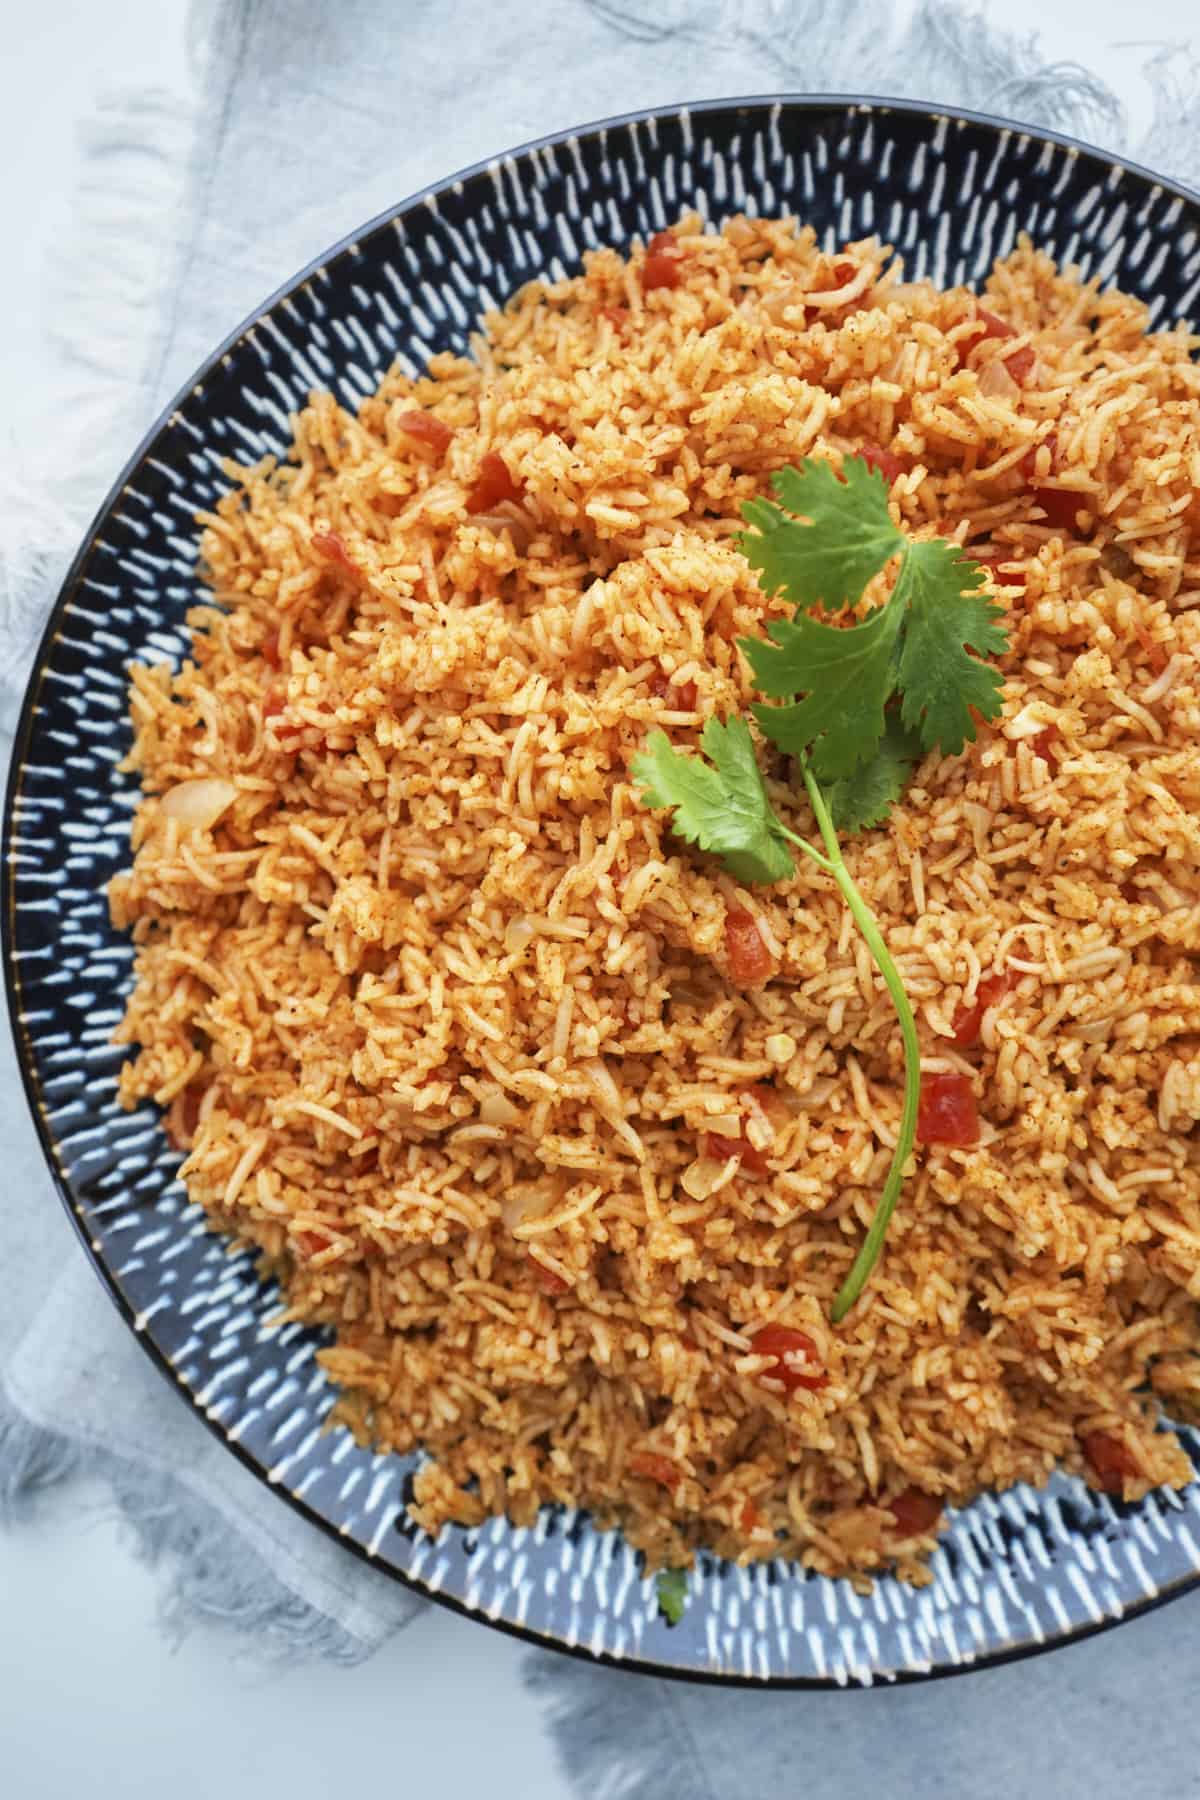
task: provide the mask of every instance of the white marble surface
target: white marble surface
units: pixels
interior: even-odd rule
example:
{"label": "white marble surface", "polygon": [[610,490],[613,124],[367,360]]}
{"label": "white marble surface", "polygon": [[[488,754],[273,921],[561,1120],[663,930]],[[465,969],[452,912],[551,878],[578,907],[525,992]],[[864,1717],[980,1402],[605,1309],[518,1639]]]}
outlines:
{"label": "white marble surface", "polygon": [[[232,1800],[265,1791],[311,1800],[370,1781],[450,1800],[489,1791],[536,1800],[564,1800],[569,1790],[518,1674],[521,1646],[442,1611],[433,1611],[368,1664],[353,1670],[302,1667],[274,1673],[248,1668],[228,1634],[200,1631],[171,1651],[156,1622],[157,1577],[138,1564],[93,1489],[48,1498],[32,1522],[0,1539],[0,1791],[13,1800],[65,1800],[83,1788],[132,1800],[169,1791],[175,1800],[207,1800],[216,1783]],[[6,279],[0,285],[0,432],[16,440],[41,426],[61,372],[43,325],[45,251],[67,220],[76,131],[98,93],[114,83],[183,81],[185,0],[0,0],[5,102],[0,109],[0,170]],[[1127,0],[1006,0],[1005,24],[1039,34],[1049,55],[1089,63],[1118,88],[1136,122],[1147,113],[1144,45],[1200,36],[1193,0],[1142,0],[1132,20]],[[1200,1608],[1195,1598],[1094,1645],[1100,1716],[1106,1690],[1119,1708],[1123,1665],[1178,1630],[1178,1610]],[[797,1710],[834,1727],[828,1702],[796,1699]],[[832,1794],[807,1763],[806,1792]],[[962,1691],[957,1683],[938,1691],[951,1708]],[[872,1701],[832,1701],[866,1716]],[[972,1699],[998,1678],[974,1677]],[[1055,1681],[1054,1659],[1043,1665],[1046,1682]],[[1151,1773],[1140,1794],[1158,1795]],[[0,1105],[21,1104],[10,1088]]]}

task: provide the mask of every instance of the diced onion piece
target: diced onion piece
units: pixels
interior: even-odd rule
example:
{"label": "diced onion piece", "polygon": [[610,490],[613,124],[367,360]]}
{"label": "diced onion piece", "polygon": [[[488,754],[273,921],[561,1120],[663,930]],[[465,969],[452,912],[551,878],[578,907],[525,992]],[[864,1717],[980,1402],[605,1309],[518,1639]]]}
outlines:
{"label": "diced onion piece", "polygon": [[747,1112],[743,1127],[745,1139],[754,1151],[764,1153],[773,1147],[775,1135],[774,1127],[770,1119],[760,1108],[752,1107]]}
{"label": "diced onion piece", "polygon": [[610,1071],[602,1058],[595,1058],[584,1062],[581,1067],[596,1093],[601,1110],[613,1117],[624,1118],[623,1098]]}
{"label": "diced onion piece", "polygon": [[703,1201],[710,1197],[736,1168],[736,1159],[717,1160],[703,1154],[686,1169],[680,1179],[681,1188],[694,1200]]}
{"label": "diced onion piece", "polygon": [[525,1185],[508,1194],[501,1203],[500,1210],[503,1221],[510,1231],[514,1231],[521,1225],[545,1216],[556,1203],[556,1197],[552,1191],[535,1191]]}
{"label": "diced onion piece", "polygon": [[928,299],[935,291],[931,283],[927,281],[918,281],[910,282],[896,281],[880,288],[881,297],[887,301],[894,301],[910,306]]}
{"label": "diced onion piece", "polygon": [[176,784],[165,793],[162,800],[162,811],[167,818],[190,830],[209,830],[237,799],[238,789],[232,782],[218,777],[199,777],[185,780]]}
{"label": "diced onion piece", "polygon": [[518,954],[526,948],[536,935],[535,926],[526,916],[519,915],[508,922],[505,932],[504,941],[506,951],[510,954]]}
{"label": "diced onion piece", "polygon": [[823,1077],[814,1080],[809,1089],[802,1093],[789,1089],[783,1091],[783,1097],[790,1110],[800,1113],[813,1111],[825,1105],[835,1091],[836,1083],[832,1078]]}
{"label": "diced onion piece", "polygon": [[644,1159],[645,1147],[638,1133],[626,1118],[623,1098],[611,1073],[601,1057],[580,1064],[581,1069],[591,1084],[599,1111],[622,1142],[639,1161]]}
{"label": "diced onion piece", "polygon": [[1013,378],[1004,359],[997,357],[982,369],[978,378],[979,391],[986,396],[1004,399],[1010,402],[1017,400],[1020,391],[1018,383]]}
{"label": "diced onion piece", "polygon": [[518,1124],[522,1118],[518,1108],[501,1092],[486,1094],[480,1102],[479,1117],[481,1123],[489,1125],[506,1127]]}
{"label": "diced onion piece", "polygon": [[505,512],[497,510],[475,514],[471,522],[478,527],[484,527],[496,534],[506,531],[511,535],[513,546],[517,553],[523,555],[527,549],[531,535],[529,523],[522,517],[515,517]]}
{"label": "diced onion piece", "polygon": [[763,310],[774,326],[780,326],[789,321],[784,318],[784,313],[799,313],[799,320],[792,319],[793,324],[798,321],[802,329],[806,320],[806,308],[804,308],[804,290],[791,284],[777,288],[763,299]]}

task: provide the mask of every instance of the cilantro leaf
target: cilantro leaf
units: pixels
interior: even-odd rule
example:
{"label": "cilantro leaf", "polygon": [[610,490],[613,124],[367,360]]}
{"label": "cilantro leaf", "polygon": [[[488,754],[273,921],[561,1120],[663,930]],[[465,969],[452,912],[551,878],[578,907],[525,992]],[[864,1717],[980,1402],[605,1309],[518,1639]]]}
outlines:
{"label": "cilantro leaf", "polygon": [[701,745],[709,761],[677,752],[661,729],[649,733],[644,750],[632,759],[631,773],[649,807],[674,809],[673,830],[684,839],[721,857],[727,869],[740,881],[774,882],[792,875],[794,866],[780,823],[770,805],[758,766],[749,728],[743,719],[733,718],[724,723],[710,717],[701,733]]}
{"label": "cilantro leaf", "polygon": [[[792,755],[808,755],[814,775],[823,782],[843,782],[874,758],[884,734],[884,709],[893,692],[900,691],[902,723],[918,736],[920,747],[955,754],[976,734],[971,709],[990,719],[1000,711],[1001,674],[981,659],[1007,648],[1001,609],[983,595],[984,573],[957,546],[942,539],[913,543],[891,522],[883,480],[860,458],[846,458],[840,480],[828,465],[807,459],[801,470],[783,469],[773,484],[797,518],[770,501],[749,502],[742,510],[753,528],[740,543],[770,591],[782,592],[798,608],[792,620],[771,623],[767,640],[740,640],[761,692],[788,705],[753,709],[764,734]],[[814,605],[857,604],[867,583],[899,549],[900,568],[889,600],[853,624],[840,628],[819,621],[808,609]]]}
{"label": "cilantro leaf", "polygon": [[791,621],[775,621],[768,627],[771,641],[739,639],[761,690],[774,698],[803,692],[807,698],[783,707],[753,706],[753,712],[763,734],[792,755],[810,751],[814,773],[823,781],[847,777],[872,757],[884,733],[884,709],[895,684],[895,649],[904,614],[891,600],[855,625],[838,628],[798,612]]}
{"label": "cilantro leaf", "polygon": [[858,603],[867,584],[907,542],[890,518],[886,487],[880,474],[859,457],[845,458],[840,476],[829,464],[806,458],[801,468],[785,467],[771,479],[782,506],[765,498],[745,503],[742,513],[751,529],[738,537],[738,547],[760,575],[760,584],[767,594],[781,593],[794,605],[806,609],[820,604],[831,610]]}
{"label": "cilantro leaf", "polygon": [[987,719],[1000,712],[1003,677],[998,670],[968,653],[973,649],[983,656],[1004,652],[1008,643],[1006,632],[995,623],[1004,612],[978,591],[984,584],[983,571],[953,544],[937,539],[909,545],[890,605],[903,606],[908,614],[896,677],[902,695],[901,714],[904,723],[919,732],[923,746],[956,755],[976,733],[970,710],[973,706]]}
{"label": "cilantro leaf", "polygon": [[841,832],[853,832],[881,824],[886,818],[893,802],[899,798],[921,753],[920,739],[905,727],[894,711],[888,711],[884,733],[871,760],[862,764],[854,774],[831,783],[825,790],[825,796],[835,828]]}
{"label": "cilantro leaf", "polygon": [[656,1595],[659,1612],[670,1626],[678,1625],[686,1609],[688,1580],[687,1571],[679,1568],[661,1570],[656,1577]]}

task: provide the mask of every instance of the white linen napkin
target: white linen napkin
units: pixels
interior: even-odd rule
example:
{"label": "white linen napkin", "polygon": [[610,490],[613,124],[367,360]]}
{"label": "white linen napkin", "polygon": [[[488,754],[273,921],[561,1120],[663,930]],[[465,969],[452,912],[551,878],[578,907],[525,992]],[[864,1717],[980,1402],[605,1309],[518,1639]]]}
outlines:
{"label": "white linen napkin", "polygon": [[[618,109],[765,91],[870,91],[982,107],[1129,150],[1123,109],[1103,84],[1077,65],[1053,65],[953,4],[926,0],[898,30],[889,0],[513,0],[502,8],[431,0],[202,0],[193,8],[194,93],[126,97],[102,105],[86,153],[73,261],[90,272],[86,290],[64,291],[54,326],[80,374],[70,436],[47,420],[45,467],[0,474],[0,745],[6,753],[36,635],[93,504],[160,405],[235,322],[326,244],[425,183],[523,140]],[[0,1169],[10,1303],[0,1314],[0,1508],[16,1514],[38,1487],[83,1471],[103,1472],[149,1553],[166,1554],[168,1617],[180,1630],[198,1616],[225,1618],[261,1646],[355,1660],[411,1618],[421,1603],[292,1513],[224,1451],[150,1365],[114,1312],[74,1241],[43,1168],[5,1033],[0,1055]],[[773,1698],[689,1691],[538,1658],[533,1678],[545,1692],[579,1791],[644,1796],[772,1792],[797,1769],[791,1733],[762,1730]],[[1134,152],[1163,170],[1200,183],[1200,100],[1182,82],[1183,56],[1159,54],[1148,70],[1159,104],[1150,134]],[[1001,1786],[975,1785],[965,1727],[943,1772],[947,1794],[999,1794]],[[870,1771],[850,1754],[845,1792],[864,1793]],[[1043,1743],[1054,1740],[1055,1714],[1043,1707]],[[1093,1791],[1113,1791],[1097,1763]]]}

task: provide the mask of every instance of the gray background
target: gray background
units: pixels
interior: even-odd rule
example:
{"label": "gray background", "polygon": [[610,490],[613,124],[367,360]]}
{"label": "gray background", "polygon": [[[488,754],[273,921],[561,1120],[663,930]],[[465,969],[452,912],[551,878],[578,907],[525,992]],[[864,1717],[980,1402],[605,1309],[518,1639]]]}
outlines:
{"label": "gray background", "polygon": [[[77,1486],[42,1503],[33,1521],[0,1537],[0,1789],[13,1800],[56,1800],[86,1789],[138,1798],[167,1791],[172,1800],[269,1792],[305,1800],[382,1778],[393,1791],[456,1797],[519,1794],[526,1800],[566,1800],[568,1790],[534,1699],[520,1683],[521,1646],[437,1610],[357,1670],[307,1666],[269,1672],[239,1659],[229,1635],[200,1629],[172,1654],[156,1621],[157,1576],[140,1566],[107,1515],[100,1489]],[[1180,1660],[1194,1667],[1200,1595],[1037,1665],[995,1671],[927,1689],[772,1700],[772,1720],[789,1713],[795,1742],[794,1791],[809,1796],[865,1794],[877,1784],[892,1796],[1113,1793],[1130,1799],[1200,1791],[1187,1751],[1200,1735],[1180,1696]],[[41,429],[62,374],[43,324],[45,251],[70,214],[74,129],[106,86],[157,81],[184,84],[184,0],[0,0],[5,102],[0,111],[0,174],[7,278],[0,286],[0,433],[19,454],[24,435]],[[1176,41],[1197,28],[1193,0],[1142,0],[1132,21],[1127,0],[1006,0],[1002,21],[1013,30],[1039,30],[1047,57],[1079,58],[1112,82],[1137,122],[1149,98],[1129,38]],[[571,122],[538,92],[536,41],[531,41],[525,116],[514,118],[505,143]],[[457,28],[487,29],[491,6],[445,4],[448,54]],[[21,1106],[6,1057],[0,1065],[0,1108]],[[582,111],[591,116],[620,107],[622,95],[601,93]],[[1160,1760],[1152,1747],[1161,1731],[1170,1749]]]}

